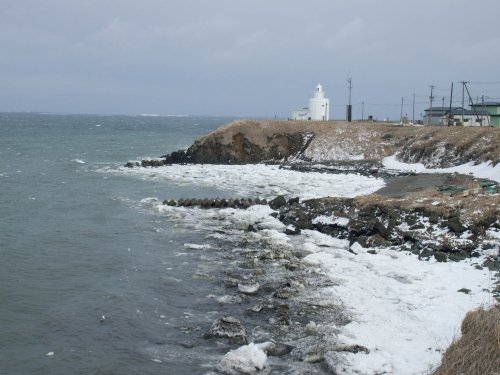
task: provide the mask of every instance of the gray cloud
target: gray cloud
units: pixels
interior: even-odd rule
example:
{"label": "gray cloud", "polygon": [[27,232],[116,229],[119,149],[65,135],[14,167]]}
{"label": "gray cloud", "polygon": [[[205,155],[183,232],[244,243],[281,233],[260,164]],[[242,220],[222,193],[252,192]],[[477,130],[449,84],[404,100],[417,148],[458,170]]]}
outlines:
{"label": "gray cloud", "polygon": [[338,1],[326,0],[299,1],[159,0],[136,1],[128,0],[21,1],[3,0],[0,5],[0,110],[30,110],[87,113],[173,113],[256,116],[288,116],[291,109],[305,105],[312,90],[319,81],[323,84],[333,104],[333,116],[342,119],[347,98],[347,76],[353,75],[353,98],[355,116],[361,116],[361,102],[365,102],[365,113],[380,117],[399,117],[401,97],[405,97],[405,112],[410,112],[412,93],[416,94],[418,115],[427,106],[430,84],[436,85],[438,96],[448,96],[451,81],[470,80],[473,94],[500,98],[500,85],[482,83],[499,81],[500,35],[496,19],[500,6],[497,0],[483,0],[473,3],[460,0],[421,1],[369,0]]}

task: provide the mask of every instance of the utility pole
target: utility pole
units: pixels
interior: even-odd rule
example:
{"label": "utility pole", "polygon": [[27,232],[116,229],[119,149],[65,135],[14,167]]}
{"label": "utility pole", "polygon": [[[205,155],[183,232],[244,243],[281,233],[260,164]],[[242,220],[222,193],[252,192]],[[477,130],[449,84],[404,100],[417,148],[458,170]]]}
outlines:
{"label": "utility pole", "polygon": [[362,122],[364,122],[364,100],[362,103]]}
{"label": "utility pole", "polygon": [[469,82],[465,81],[461,81],[460,83],[462,83],[462,109],[461,122],[463,126],[464,120],[464,108],[465,104],[464,100],[465,96],[465,85]]}
{"label": "utility pole", "polygon": [[414,126],[415,124],[415,93],[413,93],[413,97],[412,110],[412,122]]}
{"label": "utility pole", "polygon": [[404,97],[402,97],[401,100],[401,105],[400,120],[400,124],[403,125],[403,109],[404,101]]}
{"label": "utility pole", "polygon": [[[444,108],[445,98],[443,95],[442,100],[442,108],[444,114]],[[443,115],[442,121],[442,125],[444,125],[445,119]]]}
{"label": "utility pole", "polygon": [[430,105],[428,119],[428,125],[431,125],[432,113],[432,106],[434,97],[433,95],[433,91],[435,87],[434,85],[430,85],[431,90],[430,99]]}
{"label": "utility pole", "polygon": [[[476,122],[480,123],[482,121],[479,117],[479,115],[477,111],[475,106],[473,106],[473,101],[467,86],[465,83],[465,89],[466,89],[469,100],[470,105],[476,117]],[[468,83],[467,81],[466,83]]]}
{"label": "utility pole", "polygon": [[347,121],[350,122],[351,122],[352,118],[352,109],[351,100],[352,82],[352,77],[349,77],[348,80],[349,96],[349,100],[347,110]]}
{"label": "utility pole", "polygon": [[454,117],[452,112],[452,108],[453,92],[453,81],[451,84],[450,100],[449,109],[449,113],[448,126],[454,125],[453,124],[453,117]]}

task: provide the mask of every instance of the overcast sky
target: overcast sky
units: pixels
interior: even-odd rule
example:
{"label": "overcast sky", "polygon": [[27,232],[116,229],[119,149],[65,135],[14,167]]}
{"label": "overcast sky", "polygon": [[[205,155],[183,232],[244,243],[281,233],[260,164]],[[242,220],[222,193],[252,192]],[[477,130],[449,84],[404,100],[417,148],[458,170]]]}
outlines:
{"label": "overcast sky", "polygon": [[365,101],[364,116],[400,118],[401,98],[404,97],[404,111],[412,118],[412,95],[416,94],[416,119],[429,103],[430,85],[435,85],[436,102],[448,104],[451,81],[455,82],[454,99],[461,105],[461,88],[457,81],[470,81],[469,87],[473,97],[484,95],[500,101],[500,0],[423,0],[417,1],[395,0],[251,0],[0,0],[0,111],[46,111],[63,113],[232,115],[239,116],[290,116],[290,110],[305,106],[316,85],[322,83],[332,105],[331,117],[343,119],[348,98],[347,77],[352,76],[352,100],[355,118],[361,117],[361,103]]}

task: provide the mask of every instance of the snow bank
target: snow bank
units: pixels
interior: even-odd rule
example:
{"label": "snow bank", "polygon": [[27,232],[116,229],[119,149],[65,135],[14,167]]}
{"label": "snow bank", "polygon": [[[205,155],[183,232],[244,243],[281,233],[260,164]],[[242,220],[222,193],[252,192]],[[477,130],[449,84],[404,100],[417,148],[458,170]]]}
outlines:
{"label": "snow bank", "polygon": [[[339,283],[330,290],[350,311],[352,322],[342,328],[338,340],[341,345],[361,345],[369,349],[370,353],[337,353],[338,372],[344,374],[413,374],[424,373],[440,362],[441,354],[460,331],[460,324],[467,311],[489,302],[490,295],[483,289],[489,286],[489,270],[477,270],[471,264],[475,260],[441,263],[419,260],[413,254],[386,249],[377,249],[378,254],[372,254],[357,244],[350,247],[354,253],[346,251],[347,241],[343,244],[332,242],[331,237],[316,232],[304,231],[304,241],[308,250],[316,252],[303,259],[308,265],[320,267]],[[457,291],[462,288],[470,289],[469,295]]]}
{"label": "snow bank", "polygon": [[490,162],[486,162],[476,165],[472,162],[448,168],[433,168],[431,169],[426,167],[421,163],[406,163],[398,161],[394,155],[383,159],[383,164],[385,168],[406,171],[412,171],[416,173],[451,173],[455,172],[463,174],[471,174],[479,178],[487,178],[495,181],[500,182],[500,163],[494,166]]}

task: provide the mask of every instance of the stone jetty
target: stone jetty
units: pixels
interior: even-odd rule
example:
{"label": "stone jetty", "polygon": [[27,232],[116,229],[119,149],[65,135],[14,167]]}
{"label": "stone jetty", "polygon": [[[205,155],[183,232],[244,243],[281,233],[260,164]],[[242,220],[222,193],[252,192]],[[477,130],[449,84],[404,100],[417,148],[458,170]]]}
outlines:
{"label": "stone jetty", "polygon": [[253,198],[228,198],[230,199],[222,198],[206,198],[200,199],[194,198],[190,198],[186,199],[182,198],[178,200],[171,199],[163,201],[163,205],[171,206],[176,207],[198,207],[206,209],[215,208],[233,208],[246,209],[252,206],[257,205],[267,205],[268,203],[267,199]]}

